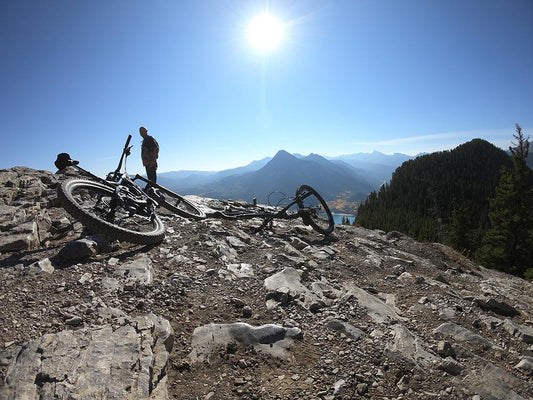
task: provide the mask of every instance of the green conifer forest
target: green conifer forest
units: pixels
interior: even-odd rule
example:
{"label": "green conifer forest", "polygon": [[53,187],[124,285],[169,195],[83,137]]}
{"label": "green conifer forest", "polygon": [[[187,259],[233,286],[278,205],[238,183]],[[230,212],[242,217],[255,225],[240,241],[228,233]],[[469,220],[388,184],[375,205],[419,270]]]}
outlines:
{"label": "green conifer forest", "polygon": [[445,243],[486,266],[525,276],[533,272],[532,250],[533,246],[533,182],[532,171],[526,164],[530,142],[522,136],[521,128],[517,125],[516,143],[512,149],[511,155],[482,139],[475,139],[452,150],[425,155],[403,163],[394,173],[389,183],[382,186],[378,192],[372,192],[358,210],[357,223],[367,228],[402,232],[418,240]]}

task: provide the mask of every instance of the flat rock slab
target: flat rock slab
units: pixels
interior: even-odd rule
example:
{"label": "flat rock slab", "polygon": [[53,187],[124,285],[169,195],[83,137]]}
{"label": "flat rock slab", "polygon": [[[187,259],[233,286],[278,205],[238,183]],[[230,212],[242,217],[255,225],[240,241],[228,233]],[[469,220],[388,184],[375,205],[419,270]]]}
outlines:
{"label": "flat rock slab", "polygon": [[301,281],[301,272],[292,267],[288,267],[283,270],[269,277],[264,280],[264,288],[269,292],[273,292],[286,291],[290,298],[297,298],[302,301],[304,307],[309,307],[313,304],[321,300],[321,296],[306,287]]}
{"label": "flat rock slab", "polygon": [[231,324],[210,324],[199,327],[194,330],[192,338],[192,351],[189,356],[192,362],[198,362],[208,360],[211,354],[217,349],[223,348],[234,343],[238,343],[245,346],[251,346],[258,350],[279,358],[287,358],[287,350],[295,339],[301,338],[302,334],[300,328],[286,328],[272,324],[268,324],[256,327],[240,322]]}
{"label": "flat rock slab", "polygon": [[422,369],[426,369],[436,365],[439,360],[437,356],[424,349],[424,341],[412,333],[404,326],[400,324],[392,326],[393,337],[392,342],[387,345],[386,349],[391,352],[398,352]]}
{"label": "flat rock slab", "polygon": [[0,231],[7,231],[17,226],[25,221],[26,217],[25,210],[19,207],[0,204]]}
{"label": "flat rock slab", "polygon": [[25,399],[29,400],[66,399],[167,399],[166,380],[166,365],[173,341],[173,332],[168,321],[151,314],[131,320],[128,324],[115,328],[109,325],[77,330],[65,330],[55,334],[48,334],[19,346],[13,346],[0,353],[0,359],[10,361],[4,386],[0,388],[0,398],[6,400]]}
{"label": "flat rock slab", "polygon": [[531,399],[530,395],[533,393],[533,384],[524,380],[519,379],[506,371],[488,362],[483,371],[472,371],[463,378],[462,383],[470,387],[471,390],[476,392],[480,395],[482,399],[493,400],[505,399],[508,400],[522,400]]}
{"label": "flat rock slab", "polygon": [[491,298],[487,300],[481,299],[476,299],[475,301],[477,305],[485,311],[492,311],[500,315],[512,317],[520,315],[520,313],[517,309],[506,303],[501,301],[497,301],[495,298]]}
{"label": "flat rock slab", "polygon": [[467,342],[471,344],[479,346],[484,349],[491,349],[495,347],[495,345],[485,338],[461,326],[454,323],[443,323],[433,331],[433,332],[442,334],[447,337],[450,337],[458,341],[463,342]]}
{"label": "flat rock slab", "polygon": [[310,291],[301,283],[301,273],[297,270],[291,267],[289,267],[265,279],[264,286],[267,291],[273,291],[283,287],[289,288],[289,294],[294,297],[295,297],[302,293],[305,294]]}
{"label": "flat rock slab", "polygon": [[340,332],[344,334],[348,337],[354,340],[359,340],[365,333],[361,330],[346,322],[332,317],[328,317],[324,322],[324,325],[332,330]]}
{"label": "flat rock slab", "polygon": [[30,250],[37,248],[39,245],[38,229],[36,223],[31,221],[19,225],[8,231],[0,234],[0,252]]}
{"label": "flat rock slab", "polygon": [[406,318],[401,316],[399,310],[395,307],[391,306],[364,290],[352,284],[346,286],[347,293],[344,297],[346,299],[352,296],[356,299],[360,306],[364,307],[367,311],[369,316],[377,323],[382,324],[386,324],[395,323],[408,320]]}
{"label": "flat rock slab", "polygon": [[503,324],[504,329],[508,331],[512,335],[519,338],[524,342],[528,344],[533,344],[533,327],[516,323],[510,319],[506,319]]}
{"label": "flat rock slab", "polygon": [[115,271],[116,275],[123,277],[130,281],[135,282],[142,285],[152,283],[153,279],[153,269],[152,262],[151,258],[144,254],[137,259],[124,264],[120,264],[115,267]]}
{"label": "flat rock slab", "polygon": [[251,278],[255,276],[255,274],[253,268],[251,264],[244,263],[240,263],[240,264],[235,263],[233,264],[228,264],[227,269],[233,273],[237,278]]}

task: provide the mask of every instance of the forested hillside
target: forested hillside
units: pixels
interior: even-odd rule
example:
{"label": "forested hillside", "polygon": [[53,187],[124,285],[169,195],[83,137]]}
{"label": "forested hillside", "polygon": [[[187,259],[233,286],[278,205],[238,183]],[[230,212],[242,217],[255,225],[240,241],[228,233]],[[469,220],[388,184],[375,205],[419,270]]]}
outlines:
{"label": "forested hillside", "polygon": [[395,230],[403,232],[414,238],[424,241],[445,241],[446,229],[451,220],[453,210],[467,210],[468,223],[473,231],[478,231],[478,235],[473,235],[472,243],[468,244],[469,250],[475,250],[480,244],[481,234],[488,226],[489,198],[493,197],[499,180],[502,166],[511,166],[511,161],[506,152],[481,139],[475,139],[452,150],[425,155],[403,163],[394,173],[389,184],[383,185],[380,191],[371,193],[365,203],[359,207],[357,223],[372,229]]}

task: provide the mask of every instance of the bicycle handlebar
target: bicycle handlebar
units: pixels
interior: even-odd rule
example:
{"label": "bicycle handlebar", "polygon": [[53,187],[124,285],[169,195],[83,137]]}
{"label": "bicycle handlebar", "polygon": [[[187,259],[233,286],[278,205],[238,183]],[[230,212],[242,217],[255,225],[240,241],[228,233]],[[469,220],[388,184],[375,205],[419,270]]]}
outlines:
{"label": "bicycle handlebar", "polygon": [[130,147],[129,148],[129,144],[132,138],[132,136],[133,135],[129,134],[124,147],[119,163],[116,170],[115,170],[114,174],[117,175],[119,174],[122,167],[122,166],[123,161],[126,155],[126,157],[130,154],[130,150],[132,146]]}
{"label": "bicycle handlebar", "polygon": [[125,145],[124,147],[124,151],[126,151],[127,147],[128,147],[130,142],[132,138],[132,136],[133,135],[129,134]]}

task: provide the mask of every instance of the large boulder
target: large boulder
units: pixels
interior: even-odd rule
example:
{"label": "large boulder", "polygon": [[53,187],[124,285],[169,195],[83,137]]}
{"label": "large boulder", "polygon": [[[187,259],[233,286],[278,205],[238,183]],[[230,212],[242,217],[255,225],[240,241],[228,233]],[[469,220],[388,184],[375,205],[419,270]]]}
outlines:
{"label": "large boulder", "polygon": [[128,319],[129,323],[116,327],[109,324],[97,327],[90,327],[77,330],[66,330],[53,334],[48,334],[19,346],[12,346],[0,353],[0,359],[10,361],[4,387],[0,387],[0,398],[6,400],[25,399],[29,400],[64,399],[94,399],[98,398],[123,399],[166,399],[166,366],[175,336],[168,321],[152,314],[133,319]]}

